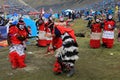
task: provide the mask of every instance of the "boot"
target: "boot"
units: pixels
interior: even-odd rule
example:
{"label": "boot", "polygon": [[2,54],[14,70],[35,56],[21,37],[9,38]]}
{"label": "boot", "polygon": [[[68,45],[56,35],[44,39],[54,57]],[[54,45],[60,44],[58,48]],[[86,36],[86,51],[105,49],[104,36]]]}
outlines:
{"label": "boot", "polygon": [[25,60],[25,55],[21,55],[23,56],[19,56],[18,63],[19,61],[19,68],[23,68],[26,67]]}
{"label": "boot", "polygon": [[72,67],[69,72],[68,71],[67,77],[70,77],[74,75],[75,71],[74,67]]}
{"label": "boot", "polygon": [[18,66],[17,57],[18,57],[16,52],[10,52],[9,55],[9,57],[11,64],[12,69],[16,69]]}
{"label": "boot", "polygon": [[62,73],[61,67],[60,63],[56,60],[56,62],[54,64],[53,72],[57,75]]}

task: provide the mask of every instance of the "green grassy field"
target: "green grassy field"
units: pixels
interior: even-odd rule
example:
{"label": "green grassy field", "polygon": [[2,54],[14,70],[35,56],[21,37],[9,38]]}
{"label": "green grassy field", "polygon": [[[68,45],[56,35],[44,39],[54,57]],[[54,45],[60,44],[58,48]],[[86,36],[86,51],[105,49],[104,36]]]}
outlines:
{"label": "green grassy field", "polygon": [[[36,44],[35,39],[29,40],[32,43],[27,46],[28,47],[26,52],[27,56],[26,61],[27,67],[22,69],[20,69],[12,70],[8,59],[8,47],[0,49],[0,80],[120,80],[120,42],[117,42],[117,39],[115,39],[115,43],[113,48],[111,49],[109,49],[101,47],[98,49],[91,49],[89,46],[89,36],[90,30],[86,28],[86,26],[87,22],[82,20],[76,20],[73,27],[76,33],[82,32],[86,32],[86,36],[85,38],[79,37],[77,37],[77,41],[79,45],[79,57],[80,57],[78,61],[76,61],[76,66],[75,64],[76,71],[75,75],[71,77],[67,77],[66,74],[56,75],[53,74],[52,70],[55,59],[54,55],[46,56],[44,55],[46,50],[46,48],[42,47],[38,47],[34,44]],[[110,54],[112,53],[113,55]],[[117,33],[116,34],[117,36]]]}

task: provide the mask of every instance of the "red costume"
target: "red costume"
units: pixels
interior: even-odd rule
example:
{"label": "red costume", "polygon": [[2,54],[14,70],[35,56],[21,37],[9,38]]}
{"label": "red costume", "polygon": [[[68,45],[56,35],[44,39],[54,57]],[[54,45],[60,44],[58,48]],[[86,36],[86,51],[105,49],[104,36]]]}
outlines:
{"label": "red costume", "polygon": [[43,21],[40,25],[39,23],[38,31],[39,29],[38,41],[37,39],[38,43],[38,46],[41,46],[46,47],[47,46],[47,42],[45,34],[46,34],[46,31],[44,30],[46,30],[44,22]]}
{"label": "red costume", "polygon": [[112,48],[114,43],[114,35],[115,21],[111,19],[109,20],[104,22],[104,25],[102,38],[103,46],[107,47],[108,48]]}
{"label": "red costume", "polygon": [[100,47],[100,43],[101,29],[101,24],[99,23],[93,23],[91,26],[91,30],[92,34],[91,32],[90,46],[92,48],[99,48]]}
{"label": "red costume", "polygon": [[[24,29],[25,26],[23,24],[19,24],[18,22],[18,26],[14,25],[12,25],[9,27],[9,31],[8,35],[11,47],[10,46],[9,58],[13,69],[14,68],[22,68],[26,66],[25,62],[25,58],[26,56],[24,52],[24,50],[23,41],[26,40],[26,39],[28,35],[28,34],[25,28]],[[21,27],[19,26],[21,25]]]}
{"label": "red costume", "polygon": [[52,19],[50,18],[49,18],[47,23],[45,25],[46,31],[46,35],[52,36],[51,37],[46,36],[47,44],[48,45],[47,52],[51,52],[53,55],[54,51],[53,46],[52,41],[53,43],[53,39],[52,35],[54,34],[54,23]]}
{"label": "red costume", "polygon": [[[52,30],[48,27],[46,27],[46,34],[51,35],[53,34],[53,30],[51,31]],[[52,37],[48,38],[50,37],[46,37],[47,42],[48,46],[52,41]]]}
{"label": "red costume", "polygon": [[54,66],[53,70],[56,74],[60,74],[62,72],[66,72],[67,74],[67,76],[72,76],[74,73],[74,69],[75,61],[79,58],[78,55],[78,46],[76,41],[76,37],[74,33],[74,30],[70,28],[66,28],[63,26],[56,26],[55,29],[54,33],[55,35],[56,40],[55,41],[53,40],[55,44],[56,41],[57,45],[55,46],[59,48],[56,50],[56,54],[55,56],[57,59],[55,63],[54,62]]}

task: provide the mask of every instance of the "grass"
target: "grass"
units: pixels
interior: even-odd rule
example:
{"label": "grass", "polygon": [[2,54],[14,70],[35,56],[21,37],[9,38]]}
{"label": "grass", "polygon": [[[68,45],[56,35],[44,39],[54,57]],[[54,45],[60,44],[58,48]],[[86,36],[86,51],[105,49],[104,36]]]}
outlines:
{"label": "grass", "polygon": [[[74,26],[72,27],[75,31],[77,33],[82,32],[86,32],[86,36],[87,35],[85,38],[79,37],[77,37],[77,41],[79,45],[79,59],[76,63],[75,68],[76,68],[76,72],[74,76],[72,77],[66,77],[66,74],[56,75],[53,74],[52,70],[55,59],[54,55],[48,56],[44,56],[46,49],[45,47],[38,47],[35,45],[36,43],[34,39],[28,40],[32,43],[27,46],[28,47],[26,52],[27,56],[26,61],[27,67],[23,69],[20,69],[12,70],[10,64],[8,60],[8,47],[0,49],[0,80],[120,80],[120,44],[115,38],[115,43],[113,48],[111,49],[109,49],[101,47],[98,49],[91,49],[89,46],[89,31],[86,27],[87,22],[82,20],[76,20]],[[112,53],[113,53],[113,55],[109,55]]]}

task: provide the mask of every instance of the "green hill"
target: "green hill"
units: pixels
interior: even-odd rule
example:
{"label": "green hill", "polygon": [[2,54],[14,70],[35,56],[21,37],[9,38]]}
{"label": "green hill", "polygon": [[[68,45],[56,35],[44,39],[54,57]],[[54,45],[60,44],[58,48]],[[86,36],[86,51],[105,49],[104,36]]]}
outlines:
{"label": "green hill", "polygon": [[92,4],[96,2],[101,1],[103,0],[91,0],[93,1],[85,0],[24,0],[26,3],[37,9],[38,9],[42,7],[47,8],[45,9],[49,9],[49,7],[50,7],[55,10],[59,10],[69,8],[73,9],[71,8],[78,8],[91,4]]}

